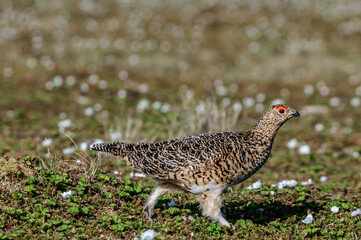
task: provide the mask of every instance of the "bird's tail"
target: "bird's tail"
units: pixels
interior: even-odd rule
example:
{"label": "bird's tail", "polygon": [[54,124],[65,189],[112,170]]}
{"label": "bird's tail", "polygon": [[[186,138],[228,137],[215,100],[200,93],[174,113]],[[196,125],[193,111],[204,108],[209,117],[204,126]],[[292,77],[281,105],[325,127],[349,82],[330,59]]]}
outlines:
{"label": "bird's tail", "polygon": [[[148,143],[144,143],[140,144],[138,143],[116,142],[111,142],[107,143],[92,144],[90,147],[91,150],[105,152],[110,153],[114,155],[119,156],[129,165],[136,169],[146,173],[148,172],[147,168],[148,166],[143,164],[144,157],[143,150],[145,150],[146,146],[148,146]],[[144,170],[143,167],[146,167]]]}
{"label": "bird's tail", "polygon": [[126,143],[120,142],[111,142],[109,143],[104,143],[92,144],[90,147],[90,149],[94,151],[98,151],[110,153],[114,155],[123,155],[124,153]]}

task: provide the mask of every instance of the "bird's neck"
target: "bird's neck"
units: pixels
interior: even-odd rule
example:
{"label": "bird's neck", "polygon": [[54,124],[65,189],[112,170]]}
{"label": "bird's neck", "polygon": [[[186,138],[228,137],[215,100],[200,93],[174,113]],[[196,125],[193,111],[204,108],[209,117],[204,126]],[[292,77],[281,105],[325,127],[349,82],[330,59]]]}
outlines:
{"label": "bird's neck", "polygon": [[266,139],[271,142],[271,145],[278,131],[282,124],[275,124],[275,123],[270,121],[267,119],[265,119],[262,117],[253,128],[251,131],[251,132],[255,133],[255,136],[260,136],[265,139]]}

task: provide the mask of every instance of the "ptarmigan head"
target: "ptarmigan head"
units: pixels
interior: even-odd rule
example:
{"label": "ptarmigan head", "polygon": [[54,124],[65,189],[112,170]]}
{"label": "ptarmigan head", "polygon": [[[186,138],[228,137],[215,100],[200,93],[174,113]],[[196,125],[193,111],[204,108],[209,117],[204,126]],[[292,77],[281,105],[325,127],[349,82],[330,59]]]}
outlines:
{"label": "ptarmigan head", "polygon": [[274,135],[281,126],[288,120],[294,117],[296,117],[300,116],[299,112],[292,108],[286,105],[282,104],[276,104],[278,105],[274,105],[267,110],[257,123],[253,129],[253,131],[257,131],[263,133],[267,134],[266,135],[270,134],[274,136]]}

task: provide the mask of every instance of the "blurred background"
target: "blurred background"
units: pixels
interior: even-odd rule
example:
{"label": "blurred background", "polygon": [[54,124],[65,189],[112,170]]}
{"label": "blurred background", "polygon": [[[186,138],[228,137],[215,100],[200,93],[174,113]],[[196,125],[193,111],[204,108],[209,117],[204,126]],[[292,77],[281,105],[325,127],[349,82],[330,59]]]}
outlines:
{"label": "blurred background", "polygon": [[[301,181],[310,178],[318,180],[320,176],[328,176],[329,180],[341,182],[351,186],[361,187],[361,135],[360,131],[361,103],[361,2],[357,0],[333,1],[292,0],[226,1],[209,0],[197,1],[130,0],[104,1],[81,0],[77,1],[22,1],[0,0],[0,153],[15,155],[33,154],[46,161],[56,158],[72,163],[81,156],[96,157],[87,149],[90,143],[102,141],[156,141],[208,132],[250,129],[265,110],[275,103],[285,103],[300,111],[302,117],[290,121],[281,128],[275,141],[272,156],[261,172],[251,178],[272,183],[289,177]],[[109,160],[102,167],[123,171],[123,166]]]}

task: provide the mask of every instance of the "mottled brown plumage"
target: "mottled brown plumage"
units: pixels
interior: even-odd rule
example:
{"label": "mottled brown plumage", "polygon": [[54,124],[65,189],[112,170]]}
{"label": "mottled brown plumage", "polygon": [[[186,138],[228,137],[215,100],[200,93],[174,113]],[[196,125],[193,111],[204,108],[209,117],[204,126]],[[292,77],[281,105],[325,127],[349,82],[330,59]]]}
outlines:
{"label": "mottled brown plumage", "polygon": [[222,200],[222,192],[228,187],[239,183],[250,177],[264,165],[270,154],[274,138],[279,128],[289,119],[300,115],[297,111],[285,105],[274,105],[265,113],[251,131],[209,133],[188,137],[160,142],[153,142],[133,143],[119,142],[95,144],[90,149],[111,153],[120,157],[134,168],[158,180],[158,186],[148,199],[144,209],[150,219],[153,208],[160,196],[167,192],[176,193],[185,192],[192,193],[200,203],[204,215],[216,221],[221,225],[229,226],[228,222],[224,219],[220,211]]}

